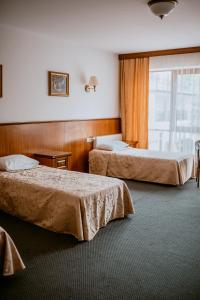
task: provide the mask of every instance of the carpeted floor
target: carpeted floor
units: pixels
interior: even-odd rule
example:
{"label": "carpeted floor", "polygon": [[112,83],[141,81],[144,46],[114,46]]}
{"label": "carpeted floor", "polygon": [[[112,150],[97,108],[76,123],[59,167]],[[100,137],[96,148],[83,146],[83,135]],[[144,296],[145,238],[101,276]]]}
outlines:
{"label": "carpeted floor", "polygon": [[149,300],[170,299],[178,300],[187,299],[200,299],[200,189],[196,188],[195,180],[191,180],[182,187],[175,187],[129,181],[127,183],[132,193],[136,214],[125,219],[113,221],[100,231],[91,242],[77,242],[75,238],[65,235],[49,232],[34,225],[26,223],[0,212],[0,225],[4,227],[13,238],[20,252],[27,267],[25,271],[8,278],[0,278],[0,299],[5,300],[30,300],[34,299],[43,300],[78,299],[82,300],[133,299]]}

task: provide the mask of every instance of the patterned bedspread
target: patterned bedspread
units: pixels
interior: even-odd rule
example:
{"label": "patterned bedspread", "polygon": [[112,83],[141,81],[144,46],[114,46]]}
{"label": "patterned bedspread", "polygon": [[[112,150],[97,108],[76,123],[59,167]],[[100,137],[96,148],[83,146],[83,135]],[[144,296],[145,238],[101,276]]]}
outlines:
{"label": "patterned bedspread", "polygon": [[8,233],[1,227],[0,228],[0,275],[9,276],[9,275],[13,275],[16,271],[23,270],[25,267],[16,247],[14,243]]}
{"label": "patterned bedspread", "polygon": [[194,176],[194,158],[192,154],[183,154],[166,152],[162,152],[139,149],[129,147],[121,151],[108,151],[93,149],[89,154],[89,167],[90,173],[114,177],[146,181],[165,184],[176,185],[184,184],[190,177]]}
{"label": "patterned bedspread", "polygon": [[0,209],[6,212],[47,229],[57,232],[65,233],[74,235],[79,240],[91,240],[101,227],[105,226],[108,222],[114,219],[123,217],[134,212],[132,201],[128,188],[124,182],[118,179],[95,175],[63,170],[41,166],[33,169],[15,172],[0,172]]}

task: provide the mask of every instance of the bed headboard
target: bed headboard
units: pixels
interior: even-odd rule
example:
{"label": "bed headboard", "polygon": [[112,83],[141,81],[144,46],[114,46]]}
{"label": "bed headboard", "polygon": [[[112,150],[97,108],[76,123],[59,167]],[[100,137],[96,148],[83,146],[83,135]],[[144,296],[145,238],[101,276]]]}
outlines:
{"label": "bed headboard", "polygon": [[25,154],[31,156],[36,152],[46,151],[57,151],[72,152],[72,156],[70,158],[70,169],[78,171],[88,171],[88,154],[91,149],[92,151],[92,143],[87,143],[87,138],[91,136],[95,136],[118,133],[121,132],[121,122],[120,118],[109,118],[105,119],[77,120],[50,121],[19,123],[5,123],[0,124],[0,156],[3,156],[11,154]]}
{"label": "bed headboard", "polygon": [[106,135],[100,136],[96,136],[94,140],[93,147],[93,148],[97,148],[99,146],[97,145],[103,144],[107,144],[113,141],[118,140],[122,140],[122,135],[121,133],[119,134]]}

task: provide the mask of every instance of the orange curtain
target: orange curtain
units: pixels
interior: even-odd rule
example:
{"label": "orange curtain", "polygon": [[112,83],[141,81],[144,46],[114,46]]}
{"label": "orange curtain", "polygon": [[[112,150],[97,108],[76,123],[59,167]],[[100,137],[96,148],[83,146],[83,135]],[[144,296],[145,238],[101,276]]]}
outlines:
{"label": "orange curtain", "polygon": [[123,139],[129,141],[138,141],[137,148],[148,148],[148,107],[149,85],[149,58],[137,58],[133,59],[125,59],[120,61],[120,91],[121,111],[122,129]]}

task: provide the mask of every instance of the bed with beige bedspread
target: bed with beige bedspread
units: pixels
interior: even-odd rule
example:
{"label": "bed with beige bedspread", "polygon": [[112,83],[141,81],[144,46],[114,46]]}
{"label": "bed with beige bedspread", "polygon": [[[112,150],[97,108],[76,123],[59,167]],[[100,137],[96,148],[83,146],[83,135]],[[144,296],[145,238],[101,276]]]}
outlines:
{"label": "bed with beige bedspread", "polygon": [[90,173],[107,176],[144,181],[173,185],[181,185],[194,175],[194,158],[192,154],[185,154],[153,151],[128,147],[121,151],[108,151],[95,149],[89,152],[89,167]]}
{"label": "bed with beige bedspread", "polygon": [[15,245],[13,241],[7,232],[1,227],[0,228],[0,275],[7,276],[12,275],[17,271],[22,270],[26,267],[25,266]]}
{"label": "bed with beige bedspread", "polygon": [[118,179],[111,178],[89,174],[63,170],[42,166],[40,166],[32,169],[14,172],[0,172],[0,209],[8,213],[52,231],[74,235],[79,241],[90,240],[95,236],[99,229],[107,224],[111,220],[125,217],[126,215],[134,213],[132,201],[128,188],[124,182]]}

